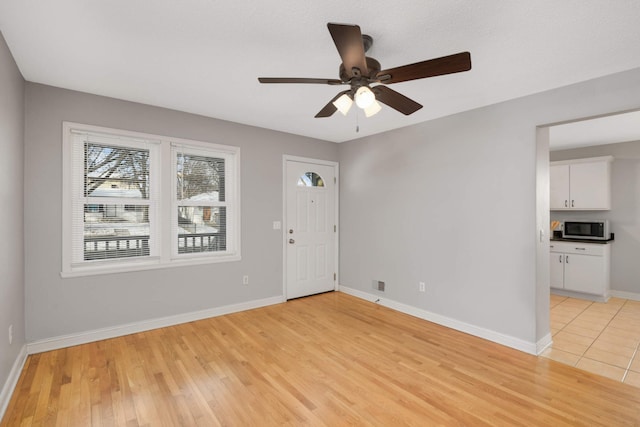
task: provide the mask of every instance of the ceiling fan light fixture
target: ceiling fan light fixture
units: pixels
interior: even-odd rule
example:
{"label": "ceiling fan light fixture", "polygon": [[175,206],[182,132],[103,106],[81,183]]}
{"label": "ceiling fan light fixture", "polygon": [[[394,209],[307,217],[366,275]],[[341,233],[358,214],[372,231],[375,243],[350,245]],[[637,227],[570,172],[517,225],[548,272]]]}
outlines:
{"label": "ceiling fan light fixture", "polygon": [[355,94],[355,101],[358,106],[362,109],[366,109],[372,105],[375,101],[375,96],[369,87],[365,86],[360,86],[362,87],[358,88]]}
{"label": "ceiling fan light fixture", "polygon": [[345,94],[343,94],[337,99],[333,102],[333,104],[338,110],[341,113],[346,116],[350,109],[353,104],[353,101],[349,95]]}
{"label": "ceiling fan light fixture", "polygon": [[380,104],[374,99],[370,106],[364,109],[365,116],[368,118],[378,113],[382,108]]}

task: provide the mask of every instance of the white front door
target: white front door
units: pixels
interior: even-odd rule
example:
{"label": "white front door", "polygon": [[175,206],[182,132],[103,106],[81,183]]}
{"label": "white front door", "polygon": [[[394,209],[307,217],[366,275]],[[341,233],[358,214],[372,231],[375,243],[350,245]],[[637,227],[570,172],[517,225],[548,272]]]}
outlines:
{"label": "white front door", "polygon": [[286,160],[285,204],[286,208],[285,229],[286,265],[285,292],[287,300],[333,290],[335,289],[336,223],[336,166],[302,161]]}

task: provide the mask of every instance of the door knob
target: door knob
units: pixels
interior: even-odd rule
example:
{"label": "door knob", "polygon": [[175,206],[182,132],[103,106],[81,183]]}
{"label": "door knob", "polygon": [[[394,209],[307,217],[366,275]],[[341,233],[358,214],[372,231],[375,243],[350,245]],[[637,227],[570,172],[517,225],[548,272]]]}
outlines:
{"label": "door knob", "polygon": [[293,229],[289,229],[289,234],[293,234]]}
{"label": "door knob", "polygon": [[295,242],[295,240],[293,239],[289,239],[289,243],[292,244],[296,243]]}

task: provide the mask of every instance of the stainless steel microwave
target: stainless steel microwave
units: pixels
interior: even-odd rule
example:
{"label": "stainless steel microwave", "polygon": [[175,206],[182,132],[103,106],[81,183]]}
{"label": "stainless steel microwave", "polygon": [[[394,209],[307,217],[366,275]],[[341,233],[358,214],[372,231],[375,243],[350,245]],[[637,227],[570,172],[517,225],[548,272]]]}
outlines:
{"label": "stainless steel microwave", "polygon": [[610,240],[610,232],[608,220],[564,220],[562,228],[562,238],[601,240]]}

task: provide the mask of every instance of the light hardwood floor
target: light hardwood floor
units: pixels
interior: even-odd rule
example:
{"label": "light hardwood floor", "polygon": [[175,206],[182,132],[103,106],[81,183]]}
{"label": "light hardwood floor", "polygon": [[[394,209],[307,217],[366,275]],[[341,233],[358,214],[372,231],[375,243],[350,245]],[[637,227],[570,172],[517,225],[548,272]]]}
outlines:
{"label": "light hardwood floor", "polygon": [[287,302],[282,304],[30,356],[1,425],[90,426],[168,426],[373,425],[377,426],[486,425],[612,426],[640,424],[640,389],[544,358],[539,358],[446,328],[337,292]]}

